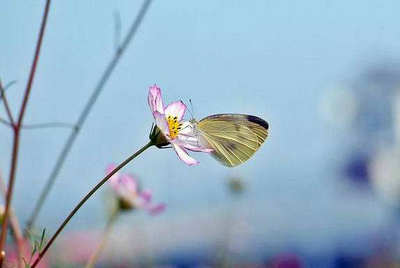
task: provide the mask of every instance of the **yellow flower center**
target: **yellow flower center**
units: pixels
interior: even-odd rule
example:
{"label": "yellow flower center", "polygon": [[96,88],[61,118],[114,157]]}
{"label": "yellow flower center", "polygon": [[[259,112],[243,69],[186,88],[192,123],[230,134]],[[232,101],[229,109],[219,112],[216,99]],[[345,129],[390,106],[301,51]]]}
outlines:
{"label": "yellow flower center", "polygon": [[167,119],[168,126],[169,128],[170,138],[173,139],[177,136],[181,128],[181,126],[182,124],[178,122],[177,117],[168,116]]}

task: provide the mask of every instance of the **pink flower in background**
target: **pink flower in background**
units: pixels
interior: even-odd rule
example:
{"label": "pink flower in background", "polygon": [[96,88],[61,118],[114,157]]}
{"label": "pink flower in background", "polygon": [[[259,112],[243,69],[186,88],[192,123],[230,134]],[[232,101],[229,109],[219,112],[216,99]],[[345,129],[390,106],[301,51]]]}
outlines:
{"label": "pink flower in background", "polygon": [[[150,190],[139,191],[138,186],[137,180],[131,175],[117,172],[110,179],[110,184],[115,194],[118,199],[120,208],[123,209],[128,210],[136,208],[139,209],[143,209],[150,213],[150,215],[156,215],[164,211],[166,207],[165,203],[152,204],[152,194]],[[108,175],[116,166],[115,164],[110,164],[106,170]]]}
{"label": "pink flower in background", "polygon": [[[7,245],[6,248],[6,263],[5,261],[4,267],[9,268],[17,268],[18,266],[18,254],[17,249],[15,244],[11,245]],[[36,259],[38,255],[37,251],[31,258],[32,248],[31,244],[29,240],[24,240],[22,244],[22,248],[21,253],[22,257],[27,263]],[[37,267],[40,268],[45,268],[50,267],[49,261],[47,256],[44,256],[42,260],[38,265]]]}
{"label": "pink flower in background", "polygon": [[161,94],[161,89],[155,85],[149,88],[148,102],[155,120],[157,126],[165,137],[167,141],[171,144],[180,159],[188,165],[194,165],[199,163],[198,161],[188,155],[186,149],[193,151],[207,152],[211,152],[212,149],[201,146],[197,135],[194,135],[192,123],[188,121],[182,121],[186,110],[186,105],[181,101],[175,101],[164,107]]}

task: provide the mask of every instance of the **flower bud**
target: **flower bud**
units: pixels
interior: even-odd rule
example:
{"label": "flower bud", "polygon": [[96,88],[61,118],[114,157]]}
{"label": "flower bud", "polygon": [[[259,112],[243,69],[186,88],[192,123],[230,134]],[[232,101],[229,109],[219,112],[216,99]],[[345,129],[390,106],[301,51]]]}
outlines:
{"label": "flower bud", "polygon": [[118,197],[117,202],[118,209],[121,211],[129,211],[135,209],[135,203],[130,200],[126,198],[120,197]]}
{"label": "flower bud", "polygon": [[155,125],[153,125],[149,135],[150,140],[151,140],[156,147],[161,148],[162,148],[170,144],[169,142],[160,129]]}

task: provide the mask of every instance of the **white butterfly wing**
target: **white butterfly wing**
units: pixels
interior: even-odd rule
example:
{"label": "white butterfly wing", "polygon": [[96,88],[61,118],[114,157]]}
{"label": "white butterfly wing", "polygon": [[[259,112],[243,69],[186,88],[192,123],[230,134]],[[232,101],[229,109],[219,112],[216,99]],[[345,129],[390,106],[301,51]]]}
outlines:
{"label": "white butterfly wing", "polygon": [[267,137],[269,125],[266,121],[256,116],[241,114],[215,114],[207,117],[198,122],[197,127],[198,131],[209,147],[213,149],[212,155],[223,164],[229,167],[234,167],[248,160],[260,147]]}

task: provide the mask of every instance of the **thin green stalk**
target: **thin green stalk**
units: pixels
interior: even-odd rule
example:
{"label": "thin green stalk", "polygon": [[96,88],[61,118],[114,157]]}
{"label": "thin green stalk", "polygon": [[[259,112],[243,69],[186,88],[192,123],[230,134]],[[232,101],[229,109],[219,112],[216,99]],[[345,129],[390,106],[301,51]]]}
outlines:
{"label": "thin green stalk", "polygon": [[58,236],[71,219],[87,200],[113,175],[135,158],[155,143],[152,140],[125,160],[120,164],[106,176],[87,194],[85,196],[77,205],[71,212],[63,222],[41,252],[39,254],[32,266],[32,268],[36,267],[42,258]]}
{"label": "thin green stalk", "polygon": [[[14,212],[12,206],[10,209],[10,223],[12,231],[12,235],[13,235],[16,247],[18,257],[17,260],[17,265],[19,268],[23,268],[23,263],[22,259],[25,245],[24,244],[24,238],[17,218]],[[3,195],[5,197],[7,192],[7,188],[5,184],[3,179],[0,173],[0,188]]]}
{"label": "thin green stalk", "polygon": [[115,208],[113,212],[111,214],[108,220],[105,228],[103,233],[101,241],[97,248],[91,256],[85,267],[88,268],[93,268],[97,262],[100,256],[106,245],[108,239],[111,233],[112,227],[118,217],[119,213],[119,208]]}

